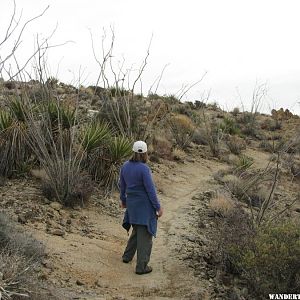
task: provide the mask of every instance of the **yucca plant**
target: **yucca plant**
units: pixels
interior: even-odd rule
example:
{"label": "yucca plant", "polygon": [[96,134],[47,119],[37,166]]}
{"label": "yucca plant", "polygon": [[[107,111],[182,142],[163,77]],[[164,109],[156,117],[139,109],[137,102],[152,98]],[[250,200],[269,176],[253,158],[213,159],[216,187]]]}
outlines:
{"label": "yucca plant", "polygon": [[17,119],[11,110],[10,111],[2,110],[0,113],[0,175],[5,176],[11,176],[19,170],[24,164],[30,156],[30,151],[28,146],[26,137],[27,133],[27,127],[26,123],[21,120]]}
{"label": "yucca plant", "polygon": [[131,155],[132,151],[132,141],[126,137],[122,136],[114,136],[106,139],[105,143],[93,149],[89,154],[85,163],[86,168],[93,177],[93,179],[103,185],[104,189],[107,193],[111,192],[117,185],[119,172],[121,164]]}
{"label": "yucca plant", "polygon": [[54,132],[58,130],[57,126],[61,126],[64,129],[69,129],[75,125],[76,115],[76,109],[68,106],[63,105],[56,101],[52,100],[44,104],[46,112],[46,114],[50,122]]}
{"label": "yucca plant", "polygon": [[84,150],[88,153],[96,149],[105,143],[105,141],[109,138],[111,134],[111,130],[107,122],[94,122],[92,123],[87,125],[83,127],[82,133],[81,136],[81,143]]}
{"label": "yucca plant", "polygon": [[104,167],[103,172],[103,176],[101,180],[104,186],[106,191],[111,191],[117,186],[120,167],[124,160],[126,160],[132,153],[132,141],[125,137],[122,136],[112,137],[107,146],[106,154],[103,158],[102,166]]}
{"label": "yucca plant", "polygon": [[76,204],[81,204],[87,200],[91,194],[92,188],[90,179],[83,170],[84,153],[78,143],[78,127],[70,125],[76,123],[76,116],[74,113],[74,119],[65,126],[66,124],[61,116],[62,111],[56,103],[48,103],[49,105],[40,108],[39,114],[28,114],[29,131],[28,140],[41,166],[44,170],[47,176],[42,183],[42,189],[46,197],[51,200],[55,200],[67,206],[72,206]]}

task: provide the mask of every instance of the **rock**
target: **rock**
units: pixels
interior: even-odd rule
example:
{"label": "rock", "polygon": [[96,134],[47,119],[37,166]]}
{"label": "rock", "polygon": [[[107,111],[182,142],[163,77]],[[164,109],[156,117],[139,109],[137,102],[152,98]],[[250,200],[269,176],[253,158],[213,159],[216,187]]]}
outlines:
{"label": "rock", "polygon": [[64,236],[65,235],[65,231],[60,229],[53,229],[49,231],[50,234],[60,236]]}
{"label": "rock", "polygon": [[62,209],[62,204],[61,204],[58,202],[52,202],[51,204],[50,202],[50,207],[54,209],[55,210],[60,211],[58,210]]}
{"label": "rock", "polygon": [[80,280],[78,279],[77,278],[76,283],[77,285],[82,286],[85,284]]}
{"label": "rock", "polygon": [[24,215],[20,215],[19,214],[18,219],[17,221],[22,224],[25,224],[27,221]]}

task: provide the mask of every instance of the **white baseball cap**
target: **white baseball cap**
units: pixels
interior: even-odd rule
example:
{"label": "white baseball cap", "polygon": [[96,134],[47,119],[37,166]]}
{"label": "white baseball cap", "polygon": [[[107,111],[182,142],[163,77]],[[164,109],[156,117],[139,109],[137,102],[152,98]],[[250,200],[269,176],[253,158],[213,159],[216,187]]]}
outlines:
{"label": "white baseball cap", "polygon": [[134,152],[141,153],[146,153],[147,151],[147,144],[143,141],[136,141],[137,142],[134,142],[132,151],[133,150]]}

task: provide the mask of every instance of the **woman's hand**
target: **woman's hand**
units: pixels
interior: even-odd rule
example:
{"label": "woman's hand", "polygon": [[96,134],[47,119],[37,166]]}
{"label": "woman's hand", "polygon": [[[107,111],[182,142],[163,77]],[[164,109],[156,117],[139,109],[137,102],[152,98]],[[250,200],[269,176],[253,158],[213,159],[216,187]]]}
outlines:
{"label": "woman's hand", "polygon": [[161,206],[160,208],[157,212],[157,217],[161,217],[163,214],[163,210]]}
{"label": "woman's hand", "polygon": [[125,205],[122,201],[120,204],[121,208],[124,208],[122,209],[126,208],[126,203]]}

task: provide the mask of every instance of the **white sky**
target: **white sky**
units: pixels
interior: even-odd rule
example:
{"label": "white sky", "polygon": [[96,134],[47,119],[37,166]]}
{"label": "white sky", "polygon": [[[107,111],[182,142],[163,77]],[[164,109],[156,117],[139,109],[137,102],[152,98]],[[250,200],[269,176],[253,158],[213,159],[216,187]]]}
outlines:
{"label": "white sky", "polygon": [[[58,24],[58,28],[51,43],[60,43],[71,39],[74,43],[50,50],[48,61],[52,74],[65,82],[73,82],[78,76],[79,70],[83,71],[84,85],[95,84],[99,69],[93,57],[89,29],[91,30],[99,50],[104,27],[109,31],[109,25],[114,25],[116,38],[115,55],[121,59],[123,54],[128,65],[134,64],[138,67],[144,57],[152,34],[153,36],[149,61],[143,80],[144,92],[148,91],[146,87],[151,85],[166,64],[170,64],[165,71],[159,91],[162,94],[171,94],[177,92],[183,84],[193,83],[202,77],[204,71],[208,72],[204,80],[187,94],[187,100],[199,100],[204,90],[211,90],[210,101],[217,101],[222,107],[230,109],[241,104],[237,92],[237,87],[244,103],[251,103],[251,94],[256,82],[267,82],[269,91],[264,110],[268,112],[270,108],[288,108],[300,114],[300,59],[300,40],[299,36],[300,22],[300,2],[296,0],[174,0],[105,0],[16,0],[19,13],[23,8],[23,19],[39,14],[46,6],[51,6],[43,17],[31,24],[27,29],[19,56],[20,57],[32,51],[34,35],[38,33],[46,37]],[[0,40],[3,35],[13,7],[13,0],[1,0],[0,23]]]}

